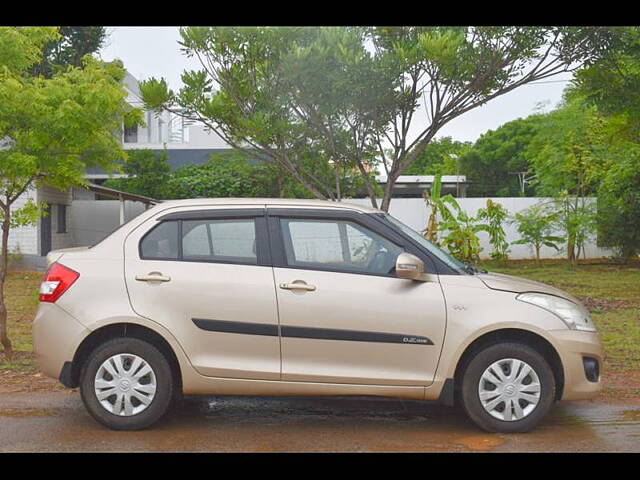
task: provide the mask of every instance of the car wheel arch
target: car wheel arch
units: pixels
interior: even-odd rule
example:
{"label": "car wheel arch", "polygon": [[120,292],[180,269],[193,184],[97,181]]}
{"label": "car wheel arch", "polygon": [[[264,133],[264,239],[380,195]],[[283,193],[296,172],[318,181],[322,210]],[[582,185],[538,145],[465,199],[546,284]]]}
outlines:
{"label": "car wheel arch", "polygon": [[562,399],[565,378],[564,369],[561,358],[556,348],[545,338],[539,334],[530,330],[515,328],[502,328],[483,333],[469,343],[458,358],[453,379],[454,381],[454,401],[457,405],[463,375],[467,365],[475,353],[489,346],[497,343],[510,342],[522,343],[535,349],[548,361],[555,378],[556,386],[556,400]]}
{"label": "car wheel arch", "polygon": [[119,322],[105,325],[93,330],[90,334],[85,337],[76,350],[70,367],[69,378],[70,387],[75,388],[79,385],[82,368],[88,356],[98,345],[115,338],[124,338],[128,337],[135,338],[145,341],[153,345],[157,348],[165,355],[171,366],[178,391],[182,391],[182,382],[183,374],[181,364],[174,349],[167,339],[162,335],[150,327],[135,323]]}

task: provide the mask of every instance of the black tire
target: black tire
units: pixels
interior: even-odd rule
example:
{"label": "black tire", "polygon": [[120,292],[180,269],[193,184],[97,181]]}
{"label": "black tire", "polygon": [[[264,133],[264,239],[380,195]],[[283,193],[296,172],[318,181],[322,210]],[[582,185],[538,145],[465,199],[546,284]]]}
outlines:
{"label": "black tire", "polygon": [[[541,354],[533,348],[525,344],[508,342],[491,345],[476,353],[468,363],[463,373],[460,398],[462,406],[469,418],[482,429],[490,432],[513,433],[521,433],[531,431],[548,412],[554,402],[556,385],[555,380],[551,367]],[[540,397],[538,403],[530,413],[520,420],[508,421],[495,418],[486,411],[481,402],[478,390],[481,378],[486,369],[495,362],[509,358],[517,359],[525,362],[531,366],[538,376],[540,384]]]}
{"label": "black tire", "polygon": [[[168,360],[156,347],[145,341],[135,338],[115,338],[96,347],[83,366],[80,379],[80,392],[84,405],[93,418],[103,425],[115,430],[138,430],[148,428],[162,418],[170,409],[173,401],[176,397],[172,370]],[[94,387],[94,381],[99,368],[106,360],[115,355],[124,353],[134,354],[145,360],[154,371],[156,382],[156,390],[153,399],[146,409],[137,414],[129,416],[119,416],[110,412],[102,406],[96,395]]]}

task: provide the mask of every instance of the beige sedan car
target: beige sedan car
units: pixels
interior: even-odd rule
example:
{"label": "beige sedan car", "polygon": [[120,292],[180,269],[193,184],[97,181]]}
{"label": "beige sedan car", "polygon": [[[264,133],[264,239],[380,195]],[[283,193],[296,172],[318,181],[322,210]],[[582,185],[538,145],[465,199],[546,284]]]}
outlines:
{"label": "beige sedan car", "polygon": [[601,389],[600,368],[604,356],[600,340],[584,306],[569,294],[546,285],[514,277],[483,272],[454,259],[395,218],[383,212],[346,203],[273,199],[201,199],[164,202],[144,212],[93,247],[53,251],[48,255],[49,266],[40,290],[40,306],[34,322],[34,343],[41,371],[70,387],[78,387],[89,414],[108,427],[122,430],[147,428],[165,415],[181,394],[250,395],[373,395],[432,400],[449,406],[459,405],[477,425],[488,431],[521,432],[534,428],[556,400],[591,399]]}

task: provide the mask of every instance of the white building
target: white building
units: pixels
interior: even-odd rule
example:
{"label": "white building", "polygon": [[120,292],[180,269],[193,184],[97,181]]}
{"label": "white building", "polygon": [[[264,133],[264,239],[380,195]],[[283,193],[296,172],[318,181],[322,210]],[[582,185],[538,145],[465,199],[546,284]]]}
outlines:
{"label": "white building", "polygon": [[[158,112],[144,111],[145,126],[123,127],[122,142],[124,150],[142,149],[159,150],[166,150],[170,167],[175,168],[188,164],[201,164],[208,161],[212,153],[220,153],[229,151],[231,147],[221,138],[202,124],[187,120],[180,116],[167,111]],[[126,71],[124,81],[128,103],[135,107],[142,107],[143,103],[141,97],[138,80]],[[110,178],[119,176],[96,167],[89,167],[87,171],[86,178],[92,182],[99,184]],[[78,198],[75,193],[73,198]]]}

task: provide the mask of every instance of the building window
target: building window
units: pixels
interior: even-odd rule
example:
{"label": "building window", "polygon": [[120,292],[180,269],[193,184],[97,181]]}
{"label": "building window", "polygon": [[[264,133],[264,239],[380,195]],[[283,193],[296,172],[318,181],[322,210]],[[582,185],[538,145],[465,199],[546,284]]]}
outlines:
{"label": "building window", "polygon": [[138,139],[138,125],[128,126],[124,125],[124,143],[137,143]]}
{"label": "building window", "polygon": [[62,204],[57,204],[57,233],[67,233],[66,214],[67,206]]}

